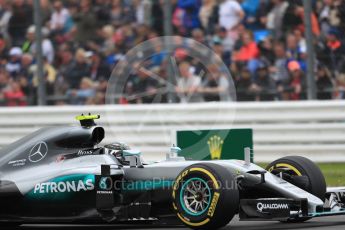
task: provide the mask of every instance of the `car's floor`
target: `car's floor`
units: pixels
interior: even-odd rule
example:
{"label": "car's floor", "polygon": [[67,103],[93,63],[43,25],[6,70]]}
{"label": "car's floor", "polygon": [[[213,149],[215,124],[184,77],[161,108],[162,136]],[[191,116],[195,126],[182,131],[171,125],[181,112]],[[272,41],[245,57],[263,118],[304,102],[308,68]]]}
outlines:
{"label": "car's floor", "polygon": [[[286,230],[290,229],[305,230],[310,230],[314,229],[321,230],[341,230],[345,229],[345,216],[335,216],[333,217],[327,217],[314,219],[304,223],[295,224],[291,223],[282,223],[270,221],[266,222],[250,221],[252,222],[240,222],[236,216],[229,225],[224,230],[269,230],[267,229],[276,230]],[[41,230],[45,229],[54,230],[93,230],[112,229],[116,230],[121,229],[134,229],[138,230],[145,229],[152,229],[152,226],[129,226],[107,225],[25,225],[18,228],[25,230]],[[169,229],[181,229],[183,230],[187,228],[178,228],[177,226],[167,227],[162,227],[153,228],[158,230]],[[6,228],[2,228],[2,230],[6,230]],[[13,229],[12,227],[7,229]]]}

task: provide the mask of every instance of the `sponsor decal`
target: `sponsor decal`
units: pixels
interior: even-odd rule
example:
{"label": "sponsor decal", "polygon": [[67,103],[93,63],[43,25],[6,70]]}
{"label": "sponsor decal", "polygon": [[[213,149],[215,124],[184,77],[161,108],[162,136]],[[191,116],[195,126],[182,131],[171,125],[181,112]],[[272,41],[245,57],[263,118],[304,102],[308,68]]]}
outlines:
{"label": "sponsor decal", "polygon": [[76,192],[94,190],[94,185],[92,179],[88,179],[84,182],[83,180],[73,181],[50,182],[40,183],[35,185],[34,191],[35,195],[36,193],[43,194],[55,193]]}
{"label": "sponsor decal", "polygon": [[176,191],[178,190],[180,181],[187,175],[190,170],[185,170],[185,171],[181,173],[173,184],[173,198],[177,197],[176,196]]}
{"label": "sponsor decal", "polygon": [[207,143],[208,143],[210,153],[211,157],[212,160],[216,160],[221,159],[222,150],[223,146],[223,142],[224,142],[222,138],[216,135],[215,135],[211,137],[210,137]]}
{"label": "sponsor decal", "polygon": [[72,175],[67,175],[54,178],[48,181],[43,182],[35,184],[31,191],[24,195],[27,199],[38,200],[45,200],[64,201],[68,200],[72,198],[81,192],[93,191],[95,188],[95,175],[89,174],[70,174]]}
{"label": "sponsor decal", "polygon": [[97,194],[113,194],[113,191],[97,191]]}
{"label": "sponsor decal", "polygon": [[208,214],[209,217],[213,217],[214,213],[216,209],[216,208],[220,195],[219,193],[215,192],[213,198],[209,209]]}
{"label": "sponsor decal", "polygon": [[287,204],[276,203],[268,204],[262,203],[260,201],[257,205],[257,209],[259,212],[263,212],[263,210],[284,210],[289,209],[289,205]]}
{"label": "sponsor decal", "polygon": [[30,162],[35,163],[39,162],[45,158],[48,152],[48,147],[46,143],[44,142],[38,142],[30,151],[29,156],[28,158]]}
{"label": "sponsor decal", "polygon": [[79,150],[77,154],[78,156],[91,155],[93,154],[93,150]]}
{"label": "sponsor decal", "polygon": [[26,159],[22,159],[20,160],[15,160],[8,162],[8,165],[12,165],[14,167],[24,166],[26,163]]}

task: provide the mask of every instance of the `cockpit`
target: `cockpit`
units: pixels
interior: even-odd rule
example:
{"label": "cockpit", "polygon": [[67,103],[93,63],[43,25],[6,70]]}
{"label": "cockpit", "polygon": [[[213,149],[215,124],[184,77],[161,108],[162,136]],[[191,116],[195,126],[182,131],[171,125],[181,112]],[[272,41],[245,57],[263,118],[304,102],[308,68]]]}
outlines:
{"label": "cockpit", "polygon": [[137,150],[133,150],[126,144],[122,142],[114,142],[116,143],[105,145],[104,148],[104,153],[110,155],[114,156],[122,165],[126,165],[132,167],[137,167],[142,168],[144,164],[143,161],[142,157],[141,152]]}

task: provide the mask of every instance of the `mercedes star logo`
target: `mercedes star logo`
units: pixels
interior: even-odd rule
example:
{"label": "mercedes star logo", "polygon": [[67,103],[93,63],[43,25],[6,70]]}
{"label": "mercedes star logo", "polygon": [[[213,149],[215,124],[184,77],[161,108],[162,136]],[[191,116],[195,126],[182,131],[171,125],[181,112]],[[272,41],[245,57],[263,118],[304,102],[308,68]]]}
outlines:
{"label": "mercedes star logo", "polygon": [[29,156],[29,161],[35,163],[41,161],[43,159],[44,159],[48,152],[48,147],[46,143],[44,142],[38,142],[31,150]]}

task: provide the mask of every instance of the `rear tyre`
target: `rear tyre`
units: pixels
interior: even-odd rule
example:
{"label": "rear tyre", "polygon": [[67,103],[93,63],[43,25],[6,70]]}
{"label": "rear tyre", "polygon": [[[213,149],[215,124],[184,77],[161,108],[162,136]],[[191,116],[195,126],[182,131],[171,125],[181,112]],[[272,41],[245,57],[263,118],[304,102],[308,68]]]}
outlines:
{"label": "rear tyre", "polygon": [[[278,175],[283,172],[283,178],[287,181],[304,190],[310,193],[324,201],[327,187],[324,176],[319,167],[315,163],[308,159],[304,157],[298,156],[288,156],[279,159],[273,162],[266,167],[267,171],[271,172],[273,174]],[[311,218],[297,218],[295,219],[289,219],[288,222],[303,222]]]}
{"label": "rear tyre", "polygon": [[223,227],[227,225],[238,211],[239,203],[239,193],[237,189],[237,185],[233,175],[223,167],[215,164],[207,163],[209,164],[196,164],[186,168],[177,178],[174,185],[172,197],[173,199],[173,207],[178,217],[187,227],[195,229],[215,229]]}

